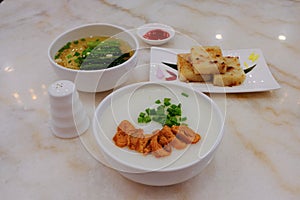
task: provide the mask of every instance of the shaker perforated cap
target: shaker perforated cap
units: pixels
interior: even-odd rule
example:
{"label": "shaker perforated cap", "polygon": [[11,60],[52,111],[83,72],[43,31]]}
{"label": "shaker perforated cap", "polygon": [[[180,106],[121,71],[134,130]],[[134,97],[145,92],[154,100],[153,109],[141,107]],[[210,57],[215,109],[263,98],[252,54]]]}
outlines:
{"label": "shaker perforated cap", "polygon": [[50,85],[48,92],[51,97],[57,98],[61,98],[70,96],[74,93],[75,89],[75,84],[72,82],[68,80],[59,80],[61,81],[57,81]]}
{"label": "shaker perforated cap", "polygon": [[89,119],[79,98],[79,96],[74,83],[68,80],[61,80],[55,82],[49,86],[48,91],[50,103],[51,123],[51,128],[54,134],[55,135],[60,138],[72,138],[77,137],[82,134],[88,129],[89,125]]}

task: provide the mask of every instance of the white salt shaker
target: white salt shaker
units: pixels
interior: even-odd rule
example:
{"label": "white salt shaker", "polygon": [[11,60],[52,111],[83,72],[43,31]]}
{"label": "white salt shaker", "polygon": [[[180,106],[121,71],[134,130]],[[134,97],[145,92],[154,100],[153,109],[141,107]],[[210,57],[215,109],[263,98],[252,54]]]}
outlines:
{"label": "white salt shaker", "polygon": [[72,138],[77,137],[82,134],[88,129],[90,122],[86,112],[83,107],[74,83],[70,81],[66,80],[61,80],[55,82],[49,86],[48,91],[50,103],[51,123],[51,128],[55,136],[62,138]]}

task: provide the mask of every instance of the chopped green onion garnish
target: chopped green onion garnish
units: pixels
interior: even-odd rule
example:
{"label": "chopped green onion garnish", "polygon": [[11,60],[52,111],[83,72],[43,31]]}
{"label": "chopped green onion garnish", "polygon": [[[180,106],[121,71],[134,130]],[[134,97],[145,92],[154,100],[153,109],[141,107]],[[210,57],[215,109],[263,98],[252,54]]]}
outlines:
{"label": "chopped green onion garnish", "polygon": [[181,95],[186,97],[190,96],[186,93],[182,92]]}
{"label": "chopped green onion garnish", "polygon": [[57,59],[59,58],[61,54],[59,53],[57,53],[54,58]]}
{"label": "chopped green onion garnish", "polygon": [[80,53],[79,52],[75,52],[74,55],[75,56],[80,56]]}
{"label": "chopped green onion garnish", "polygon": [[[174,125],[179,125],[183,123],[180,123],[187,120],[187,118],[186,117],[182,117],[181,103],[177,104],[179,105],[173,104],[171,103],[171,99],[169,98],[164,98],[163,103],[156,108],[149,108],[145,109],[145,112],[141,112],[138,117],[138,123],[148,123],[152,121],[160,123],[162,126],[166,125],[170,127]],[[162,100],[156,100],[155,103],[160,105],[161,101]]]}
{"label": "chopped green onion garnish", "polygon": [[150,109],[149,115],[155,115],[156,114],[156,110],[154,109]]}
{"label": "chopped green onion garnish", "polygon": [[150,114],[150,108],[148,108],[145,110],[148,115]]}
{"label": "chopped green onion garnish", "polygon": [[77,62],[79,64],[80,63],[80,59],[78,58],[74,60],[76,64]]}
{"label": "chopped green onion garnish", "polygon": [[182,117],[184,118],[180,118],[181,123],[182,122],[187,120],[187,117]]}
{"label": "chopped green onion garnish", "polygon": [[164,105],[167,106],[171,105],[170,100],[172,99],[168,98],[164,98]]}

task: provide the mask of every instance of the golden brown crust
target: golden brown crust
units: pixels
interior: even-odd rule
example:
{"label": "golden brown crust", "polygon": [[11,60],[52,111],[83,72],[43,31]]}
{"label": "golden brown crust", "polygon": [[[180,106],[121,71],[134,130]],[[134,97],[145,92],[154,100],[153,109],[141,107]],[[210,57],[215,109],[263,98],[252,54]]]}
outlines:
{"label": "golden brown crust", "polygon": [[239,59],[238,57],[234,57],[228,56],[223,58],[227,66],[227,70],[225,74],[222,74],[214,75],[213,84],[217,86],[235,86],[240,85],[245,81],[246,77],[246,75],[240,65]]}
{"label": "golden brown crust", "polygon": [[190,53],[186,54],[178,54],[177,57],[177,63],[179,78],[181,81],[190,82],[204,82],[212,80],[212,75],[208,74],[196,74],[194,71],[190,58]]}
{"label": "golden brown crust", "polygon": [[195,74],[221,74],[226,72],[226,65],[224,64],[222,52],[219,46],[195,46],[191,48],[191,63],[192,63]]}
{"label": "golden brown crust", "polygon": [[235,86],[240,85],[246,80],[246,76],[243,70],[240,65],[239,58],[237,57],[227,56],[223,57],[220,47],[216,46],[195,46],[191,48],[191,53],[178,54],[177,56],[178,76],[180,81],[189,82],[210,82],[217,86]]}

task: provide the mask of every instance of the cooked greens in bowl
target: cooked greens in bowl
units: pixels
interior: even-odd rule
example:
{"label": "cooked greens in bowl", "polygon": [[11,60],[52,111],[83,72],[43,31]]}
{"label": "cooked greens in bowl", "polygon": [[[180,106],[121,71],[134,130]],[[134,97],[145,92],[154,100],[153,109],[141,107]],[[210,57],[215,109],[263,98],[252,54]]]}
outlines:
{"label": "cooked greens in bowl", "polygon": [[71,69],[80,70],[96,70],[109,68],[121,64],[129,59],[133,55],[134,51],[129,44],[121,39],[111,37],[99,36],[89,36],[91,37],[82,38],[67,43],[61,48],[58,51],[55,55],[55,62],[60,65]]}
{"label": "cooked greens in bowl", "polygon": [[48,58],[51,65],[60,79],[73,81],[79,91],[90,92],[100,92],[112,89],[124,83],[128,77],[123,76],[137,65],[138,58],[139,44],[135,36],[128,30],[116,25],[104,23],[96,23],[94,24],[88,24],[76,27],[61,34],[50,44],[48,51]]}

